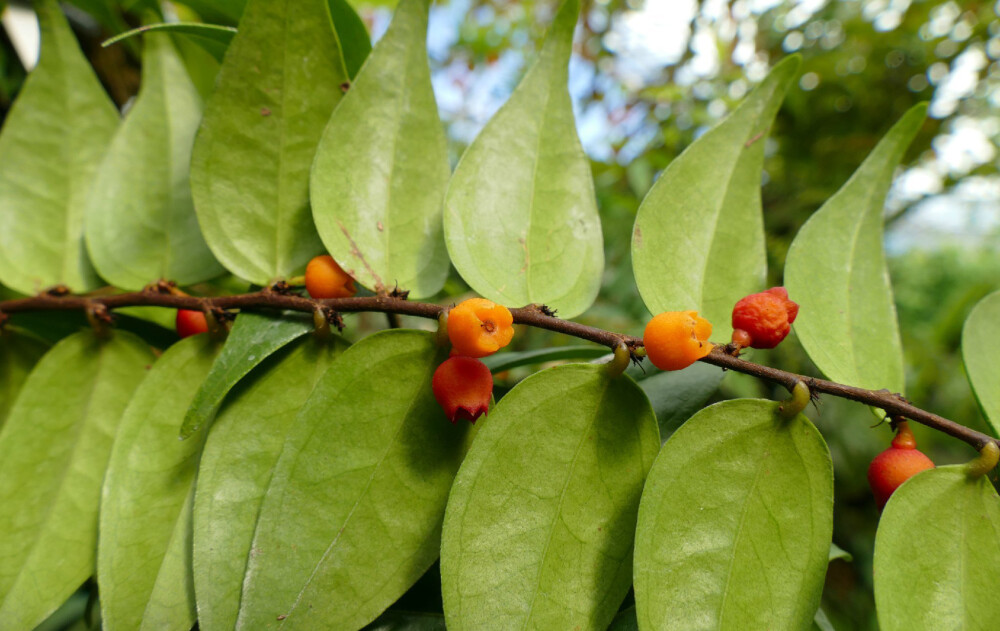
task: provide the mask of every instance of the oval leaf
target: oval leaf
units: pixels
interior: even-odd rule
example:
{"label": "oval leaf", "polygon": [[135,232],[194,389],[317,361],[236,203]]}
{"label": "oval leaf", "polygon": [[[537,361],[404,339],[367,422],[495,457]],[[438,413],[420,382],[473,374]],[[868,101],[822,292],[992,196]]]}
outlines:
{"label": "oval leaf", "polygon": [[650,313],[694,309],[714,324],[714,337],[729,340],[732,307],[740,298],[761,288],[766,272],[766,262],[760,185],[764,154],[765,137],[790,84],[800,66],[800,57],[794,56],[780,62],[731,115],[713,129],[701,136],[668,166],[645,197],[638,212],[632,235],[632,256],[636,284]]}
{"label": "oval leaf", "polygon": [[48,344],[32,335],[7,327],[0,327],[0,428],[2,428],[9,412],[25,380],[35,365],[48,349]]}
{"label": "oval leaf", "polygon": [[894,172],[925,118],[926,104],[920,104],[908,111],[892,128],[848,181],[802,227],[789,249],[785,270],[785,284],[791,297],[800,305],[799,315],[793,326],[800,341],[812,360],[829,379],[855,386],[903,393],[905,387],[901,344],[892,290],[883,247],[883,206]]}
{"label": "oval leaf", "polygon": [[78,293],[92,289],[101,284],[86,254],[83,241],[85,205],[94,174],[118,124],[118,113],[81,51],[73,34],[55,0],[44,0],[36,3],[41,32],[42,47],[38,66],[28,77],[5,122],[0,138],[0,230],[0,282],[25,294],[34,294],[47,287],[62,283]]}
{"label": "oval leaf", "polygon": [[413,297],[427,297],[442,289],[449,266],[442,233],[441,204],[449,176],[446,140],[432,90],[426,47],[429,0],[402,0],[384,37],[379,41],[348,92],[331,117],[316,154],[310,188],[315,223],[325,245],[340,265],[363,285],[377,292],[397,287],[410,291]]}
{"label": "oval leaf", "polygon": [[787,422],[777,416],[778,402],[755,400],[729,400],[704,409],[679,428],[664,446],[650,472],[640,505],[635,548],[635,594],[640,629],[805,629],[811,624],[819,604],[828,561],[833,522],[833,470],[828,449],[816,428],[802,414]]}
{"label": "oval leaf", "polygon": [[327,343],[307,337],[295,343],[260,366],[232,392],[209,433],[199,470],[194,513],[194,579],[201,628],[210,631],[235,628],[240,605],[242,587],[261,505],[283,446],[285,434],[315,385],[332,362],[348,346],[341,338],[333,338]]}
{"label": "oval leaf", "polygon": [[653,367],[645,367],[649,371],[656,371],[639,380],[639,384],[649,399],[657,418],[661,439],[665,441],[678,427],[695,413],[701,409],[718,388],[726,373],[717,367],[701,362],[696,362],[687,368],[677,371],[659,371]]}
{"label": "oval leaf", "polygon": [[579,9],[578,0],[565,0],[555,17],[538,58],[504,106],[492,118],[464,154],[450,182],[445,203],[445,235],[450,256],[463,279],[482,296],[511,307],[543,302],[567,318],[579,315],[593,303],[599,288],[604,262],[602,237],[590,165],[578,138],[568,88],[568,66]]}
{"label": "oval leaf", "polygon": [[104,41],[101,46],[106,47],[137,35],[152,32],[167,32],[185,36],[202,47],[218,61],[221,62],[225,52],[237,31],[234,27],[200,23],[182,22],[173,22],[148,25],[133,29]]}
{"label": "oval leaf", "polygon": [[431,566],[438,553],[440,528],[448,491],[463,456],[468,424],[450,425],[431,393],[430,381],[435,368],[447,355],[430,333],[398,329],[375,334],[350,347],[323,376],[289,432],[262,506],[245,580],[237,629],[257,629],[279,626],[284,629],[358,628],[376,618]]}
{"label": "oval leaf", "polygon": [[503,398],[480,431],[460,471],[448,501],[442,540],[442,592],[448,629],[520,628],[606,630],[629,588],[636,515],[643,482],[660,445],[654,414],[640,388],[629,377],[609,378],[603,365],[575,365],[555,367],[527,378]]}
{"label": "oval leaf", "polygon": [[341,86],[348,78],[326,0],[250,0],[218,75],[217,89],[206,104],[204,118],[196,140],[191,163],[191,183],[199,221],[210,249],[229,272],[262,286],[302,270],[310,258],[323,250],[311,218],[308,195],[309,170],[323,128],[342,95]]}
{"label": "oval leaf", "polygon": [[1000,499],[986,476],[969,479],[964,466],[947,466],[923,472],[910,479],[892,495],[881,517],[876,536],[874,557],[875,597],[879,626],[885,631],[921,629],[947,629],[986,630],[994,629],[1000,616],[1000,602],[995,591],[1000,581]]}
{"label": "oval leaf", "polygon": [[118,330],[108,342],[99,341],[89,330],[65,338],[47,353],[28,377],[0,435],[0,543],[0,627],[7,629],[32,629],[64,602],[94,572],[100,490],[118,423],[132,395],[154,358],[147,345],[136,337]]}
{"label": "oval leaf", "polygon": [[962,354],[969,380],[983,413],[996,435],[1000,435],[1000,292],[994,292],[979,302],[969,315],[963,328],[962,339]]}
{"label": "oval leaf", "polygon": [[277,316],[245,312],[239,315],[228,337],[224,348],[192,401],[180,430],[180,438],[187,438],[212,421],[213,417],[229,391],[256,366],[290,342],[306,334],[313,329],[312,320],[297,313],[288,312]]}
{"label": "oval leaf", "polygon": [[211,367],[219,348],[206,334],[181,340],[164,353],[135,393],[124,414],[110,458],[102,494],[97,572],[103,627],[111,631],[145,629],[189,631],[196,619],[193,587],[191,583],[191,523],[190,502],[202,441],[177,441],[177,429],[195,393]]}
{"label": "oval leaf", "polygon": [[223,271],[206,246],[195,214],[187,175],[193,141],[201,116],[201,99],[168,35],[154,32],[144,37],[143,80],[139,95],[116,134],[96,175],[86,216],[86,238],[89,253],[100,275],[114,285],[123,289],[136,291],[159,279],[169,279],[181,285],[189,285],[220,275]]}

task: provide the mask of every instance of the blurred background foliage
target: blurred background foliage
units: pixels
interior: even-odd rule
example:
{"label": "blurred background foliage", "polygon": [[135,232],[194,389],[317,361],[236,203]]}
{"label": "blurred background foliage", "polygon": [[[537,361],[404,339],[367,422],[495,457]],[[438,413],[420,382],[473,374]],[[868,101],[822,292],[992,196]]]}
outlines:
{"label": "blurred background foliage", "polygon": [[[639,203],[661,170],[699,135],[727,114],[780,57],[796,52],[803,56],[803,74],[783,105],[767,145],[763,194],[771,285],[780,284],[787,247],[802,224],[847,179],[890,125],[915,102],[930,101],[930,116],[897,177],[886,210],[886,241],[907,362],[907,395],[915,404],[981,430],[987,430],[966,380],[959,351],[962,324],[978,299],[1000,286],[1000,178],[997,154],[1000,130],[1000,3],[915,0],[585,0],[569,77],[582,141],[591,158],[605,236],[607,264],[600,299],[580,320],[610,329],[639,335],[648,316],[633,282],[629,257],[631,229]],[[444,0],[434,5],[428,39],[435,89],[455,160],[513,89],[528,64],[555,9],[555,0]],[[823,603],[836,629],[876,628],[871,587],[871,558],[877,515],[865,478],[868,461],[887,445],[891,432],[862,406],[825,397],[811,413],[830,443],[836,471],[835,542],[853,554],[854,560],[833,562]],[[101,40],[139,24],[151,0],[73,0],[65,6],[83,46],[112,97],[122,107],[137,93],[140,73],[136,43],[101,48]],[[0,118],[4,117],[31,64],[23,49],[25,4],[0,2],[5,27],[0,34]],[[244,0],[194,0],[165,4],[165,18],[235,24]],[[792,337],[776,350],[755,352],[753,360],[797,372],[819,374]],[[965,461],[973,455],[965,446],[917,426],[918,440],[939,464]],[[783,397],[784,393],[744,375],[729,374],[716,398],[743,396]],[[376,40],[388,25],[392,2],[352,0]],[[192,73],[207,91],[216,69],[211,58],[182,43]],[[515,337],[517,350],[572,342],[534,329]],[[455,274],[445,292],[454,296],[467,290]],[[515,369],[508,381],[524,375]]]}

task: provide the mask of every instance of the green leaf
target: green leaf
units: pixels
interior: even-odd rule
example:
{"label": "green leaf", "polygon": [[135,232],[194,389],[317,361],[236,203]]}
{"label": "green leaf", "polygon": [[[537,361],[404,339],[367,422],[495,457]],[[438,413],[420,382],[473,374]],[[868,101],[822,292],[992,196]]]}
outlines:
{"label": "green leaf", "polygon": [[212,366],[220,347],[205,334],[181,340],[164,353],[135,393],[123,416],[108,465],[101,503],[97,575],[104,628],[110,631],[146,629],[188,631],[196,620],[194,592],[191,582],[191,519],[190,502],[203,440],[178,441],[176,432],[195,393]]}
{"label": "green leaf", "polygon": [[364,627],[363,631],[446,631],[444,615],[437,613],[390,611],[386,612],[368,626]]}
{"label": "green leaf", "polygon": [[309,204],[309,172],[321,132],[342,94],[340,85],[349,80],[325,0],[250,0],[220,71],[216,91],[208,100],[191,161],[191,182],[199,221],[207,241],[219,261],[234,274],[261,286],[301,271],[309,259],[324,249],[313,225]]}
{"label": "green leaf", "polygon": [[725,401],[704,409],[683,425],[666,443],[651,470],[643,493],[636,533],[634,583],[639,624],[642,629],[802,629],[810,626],[819,605],[828,560],[833,522],[833,472],[829,451],[817,430],[803,414],[786,421],[777,415],[778,402],[745,399]]}
{"label": "green leaf", "polygon": [[909,480],[893,493],[879,522],[874,551],[874,587],[879,626],[885,631],[901,629],[942,629],[993,630],[1000,615],[1000,601],[995,590],[1000,581],[1000,499],[987,477],[969,479],[964,466],[946,466],[922,472]]}
{"label": "green leaf", "polygon": [[659,371],[649,365],[645,369],[656,372],[640,380],[639,384],[649,399],[657,418],[661,437],[664,441],[685,421],[704,406],[718,388],[726,373],[717,367],[701,362],[696,362],[687,368],[677,371]]}
{"label": "green leaf", "polygon": [[297,313],[286,312],[276,316],[246,312],[238,316],[224,347],[191,403],[180,429],[180,437],[185,440],[210,422],[229,391],[256,366],[280,349],[313,329],[312,320]]}
{"label": "green leaf", "polygon": [[441,222],[441,205],[449,175],[446,140],[431,85],[426,46],[429,0],[402,0],[391,23],[329,121],[316,153],[310,187],[314,221],[324,244],[337,262],[363,285],[375,291],[388,290],[396,286],[410,291],[413,297],[427,297],[441,290],[449,269]]}
{"label": "green leaf", "polygon": [[925,118],[926,103],[910,109],[892,128],[848,181],[802,227],[789,249],[785,271],[785,284],[791,298],[801,306],[794,326],[797,336],[812,360],[829,379],[855,386],[903,393],[905,387],[901,344],[892,290],[883,248],[883,205],[894,171]]}
{"label": "green leaf", "polygon": [[234,23],[239,21],[246,5],[249,4],[248,0],[183,0],[183,4],[188,6],[194,10],[203,18],[208,21]]}
{"label": "green leaf", "polygon": [[440,529],[447,495],[465,450],[469,424],[452,425],[445,418],[431,391],[430,381],[435,368],[447,355],[430,333],[399,329],[374,334],[349,348],[323,376],[290,430],[264,500],[248,565],[237,629],[271,628],[280,615],[282,629],[358,628],[376,618],[431,566],[438,554]]}
{"label": "green leaf", "polygon": [[578,138],[568,88],[568,66],[579,9],[579,0],[565,0],[555,17],[538,58],[504,106],[500,108],[463,155],[449,184],[445,204],[445,236],[449,253],[458,272],[473,289],[486,298],[512,307],[541,302],[559,311],[562,317],[571,318],[585,311],[597,296],[604,264],[602,235],[590,165]]}
{"label": "green leaf", "polygon": [[328,0],[328,4],[331,15],[341,46],[345,66],[349,76],[353,79],[357,74],[372,49],[371,39],[363,21],[351,5],[345,0]]}
{"label": "green leaf", "polygon": [[853,561],[853,557],[852,554],[841,548],[834,543],[831,543],[828,558],[828,563],[838,559],[847,562]]}
{"label": "green leaf", "polygon": [[223,271],[208,249],[201,234],[195,213],[187,174],[193,140],[201,117],[201,99],[168,35],[154,32],[144,37],[143,82],[138,97],[115,136],[95,177],[86,216],[86,240],[91,259],[102,277],[117,287],[136,291],[159,279],[170,279],[181,285],[189,285],[220,275]]}
{"label": "green leaf", "polygon": [[969,315],[962,332],[962,354],[968,378],[983,413],[996,435],[1000,435],[1000,291],[991,294],[978,303]]}
{"label": "green leaf", "polygon": [[289,428],[316,384],[332,362],[348,345],[337,336],[326,343],[310,337],[292,343],[257,368],[233,390],[209,433],[199,470],[194,512],[194,579],[199,609],[199,623],[206,631],[235,628],[240,605],[242,586],[262,502]]}
{"label": "green leaf", "polygon": [[118,124],[118,113],[87,61],[55,0],[42,0],[36,4],[41,31],[42,46],[39,64],[29,76],[7,117],[0,138],[0,201],[0,282],[24,294],[33,294],[53,285],[64,284],[77,293],[92,289],[101,284],[86,254],[83,241],[85,203],[94,174]]}
{"label": "green leaf", "polygon": [[221,62],[226,50],[238,30],[232,27],[211,24],[182,22],[161,23],[142,26],[117,35],[104,41],[101,46],[106,47],[137,35],[153,32],[165,32],[184,36],[201,46],[217,60]]}
{"label": "green leaf", "polygon": [[617,614],[608,628],[608,631],[638,631],[638,624],[635,605],[621,611]]}
{"label": "green leaf", "polygon": [[829,619],[825,612],[822,608],[818,608],[815,614],[811,628],[817,631],[836,631]]}
{"label": "green leaf", "polygon": [[660,445],[654,414],[640,388],[629,377],[609,378],[603,365],[570,364],[543,371],[525,379],[501,400],[477,436],[453,486],[446,511],[441,550],[442,596],[449,630],[495,628],[606,629],[630,587],[633,539],[641,487]]}
{"label": "green leaf", "polygon": [[489,367],[492,372],[496,373],[518,367],[572,359],[581,360],[588,360],[597,359],[609,355],[608,347],[578,345],[536,349],[527,351],[499,353],[482,358],[483,363]]}
{"label": "green leaf", "polygon": [[764,154],[765,137],[785,95],[800,66],[800,57],[794,56],[781,61],[732,114],[714,128],[700,137],[668,166],[645,197],[638,212],[632,234],[632,257],[636,283],[647,308],[654,314],[665,311],[696,310],[714,325],[713,338],[729,340],[732,307],[741,297],[760,290],[766,274],[766,263],[760,185]]}
{"label": "green leaf", "polygon": [[31,629],[54,611],[94,572],[100,490],[118,423],[133,392],[154,360],[149,348],[136,337],[118,330],[108,342],[99,341],[91,331],[82,331],[61,341],[43,357],[26,381],[0,435],[0,533],[0,627],[7,629]]}
{"label": "green leaf", "polygon": [[13,404],[25,380],[35,365],[48,349],[49,345],[42,340],[26,332],[5,327],[0,329],[0,428],[2,428]]}

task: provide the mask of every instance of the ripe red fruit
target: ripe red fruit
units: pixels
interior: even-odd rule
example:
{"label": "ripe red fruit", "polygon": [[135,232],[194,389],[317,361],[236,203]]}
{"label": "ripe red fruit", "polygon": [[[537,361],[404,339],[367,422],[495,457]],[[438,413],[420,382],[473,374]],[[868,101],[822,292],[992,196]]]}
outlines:
{"label": "ripe red fruit", "polygon": [[896,435],[890,447],[876,456],[869,467],[867,476],[879,509],[882,510],[892,493],[909,478],[922,471],[936,467],[934,463],[924,454],[917,449],[915,439],[906,422],[899,423]]}
{"label": "ripe red fruit", "polygon": [[788,294],[784,287],[774,287],[764,292],[748,295],[736,303],[732,312],[733,342],[740,346],[748,346],[759,349],[770,349],[778,345],[787,335],[797,315],[799,306],[788,298]]}
{"label": "ripe red fruit", "polygon": [[194,335],[207,332],[208,328],[206,318],[204,313],[200,311],[179,309],[177,311],[175,324],[177,333],[181,338],[185,338]]}
{"label": "ripe red fruit", "polygon": [[461,356],[454,356],[443,362],[435,371],[432,381],[433,394],[452,424],[461,418],[473,422],[481,416],[487,414],[492,393],[493,379],[488,367],[477,359]]}

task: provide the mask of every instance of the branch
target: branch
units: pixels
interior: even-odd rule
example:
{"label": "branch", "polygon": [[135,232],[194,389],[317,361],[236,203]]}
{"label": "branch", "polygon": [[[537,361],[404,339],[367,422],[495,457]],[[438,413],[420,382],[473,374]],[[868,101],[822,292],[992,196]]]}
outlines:
{"label": "branch", "polygon": [[[145,306],[198,310],[223,309],[262,310],[290,310],[312,313],[321,307],[340,313],[361,312],[375,312],[435,319],[449,307],[429,303],[411,302],[401,297],[386,295],[319,300],[269,288],[258,292],[231,296],[199,297],[170,294],[155,285],[141,292],[99,296],[71,296],[60,290],[53,290],[37,296],[0,302],[0,324],[9,314],[48,310],[91,310],[102,307],[108,310],[124,307]],[[883,409],[889,416],[902,416],[964,441],[979,451],[989,442],[1000,442],[987,435],[912,405],[901,396],[885,390],[873,391],[797,374],[753,363],[733,355],[726,345],[717,345],[710,354],[700,361],[777,383],[791,390],[797,381],[804,381],[813,393],[824,393]],[[558,318],[543,305],[529,305],[511,310],[515,323],[558,332],[607,346],[613,350],[623,342],[632,352],[644,345],[641,339]]]}

